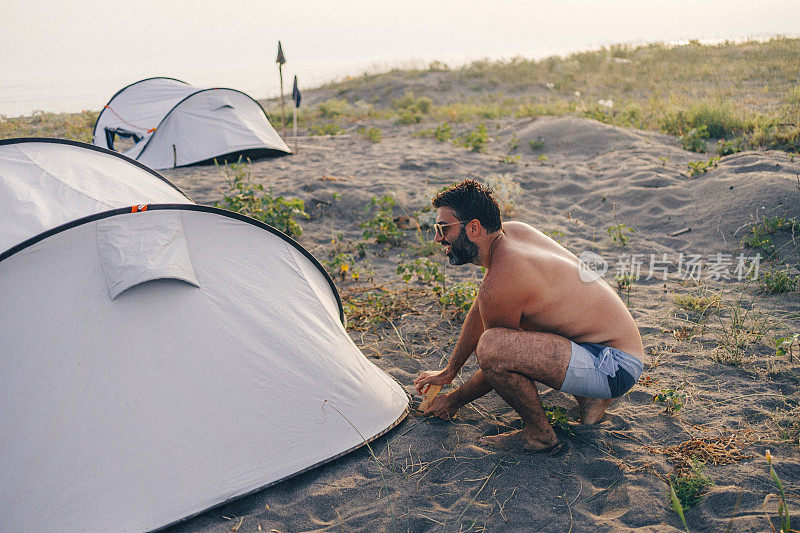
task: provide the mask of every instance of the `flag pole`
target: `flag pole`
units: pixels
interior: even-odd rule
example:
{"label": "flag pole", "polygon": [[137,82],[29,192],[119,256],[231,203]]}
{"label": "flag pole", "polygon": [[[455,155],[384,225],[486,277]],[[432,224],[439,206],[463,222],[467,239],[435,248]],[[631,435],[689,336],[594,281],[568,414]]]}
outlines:
{"label": "flag pole", "polygon": [[280,89],[281,95],[281,129],[284,136],[285,136],[285,111],[284,96],[283,87],[282,70],[282,66],[286,61],[282,48],[281,41],[279,41],[278,46],[278,53],[276,61],[279,66]]}
{"label": "flag pole", "polygon": [[296,74],[293,81],[292,98],[294,104],[293,109],[293,128],[294,136],[295,154],[298,150],[297,137],[297,109],[299,108],[301,101],[301,96],[298,85],[298,80]]}

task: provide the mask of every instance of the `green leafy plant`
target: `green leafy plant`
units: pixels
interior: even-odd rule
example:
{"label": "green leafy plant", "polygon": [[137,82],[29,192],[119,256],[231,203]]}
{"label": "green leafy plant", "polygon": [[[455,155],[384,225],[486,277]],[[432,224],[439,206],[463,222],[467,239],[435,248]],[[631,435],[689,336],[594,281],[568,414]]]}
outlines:
{"label": "green leafy plant", "polygon": [[687,394],[681,390],[681,386],[677,389],[669,388],[662,389],[659,393],[654,396],[653,401],[656,403],[660,403],[664,404],[666,413],[673,414],[678,412],[684,405],[687,399]]}
{"label": "green leafy plant", "polygon": [[428,114],[431,110],[432,106],[432,99],[425,97],[416,98],[412,92],[407,92],[403,97],[392,102],[392,106],[399,111],[399,117],[397,121],[398,124],[413,124],[421,122],[424,115]]}
{"label": "green leafy plant", "polygon": [[533,140],[529,140],[529,147],[533,150],[538,150],[544,148],[546,143],[544,137],[540,136],[536,138],[538,139]]}
{"label": "green leafy plant", "polygon": [[706,151],[706,143],[705,139],[709,138],[708,130],[705,125],[701,125],[700,127],[694,128],[683,134],[680,138],[682,147],[687,150],[700,153]]}
{"label": "green leafy plant", "polygon": [[688,170],[689,168],[688,176],[691,177],[708,172],[712,168],[714,168],[718,166],[719,157],[712,157],[707,161],[702,161],[690,162],[687,166]]}
{"label": "green leafy plant", "polygon": [[543,164],[544,163],[548,161],[548,156],[544,154],[541,154],[537,156],[537,161],[538,161]]}
{"label": "green leafy plant", "polygon": [[715,310],[719,308],[721,300],[719,296],[680,295],[674,298],[675,304],[680,308],[688,311],[691,317],[694,321],[699,322],[704,319]]}
{"label": "green leafy plant", "polygon": [[794,217],[788,218],[784,216],[776,215],[774,216],[766,216],[757,220],[750,228],[750,232],[743,237],[741,241],[742,245],[750,248],[763,250],[766,254],[771,254],[774,249],[774,244],[769,236],[782,231],[789,231],[794,232],[800,229],[800,220]]}
{"label": "green leafy plant", "polygon": [[670,484],[682,511],[689,509],[700,501],[702,495],[707,491],[709,487],[713,486],[713,482],[707,473],[703,463],[695,460],[691,460],[691,469],[686,472],[673,474],[670,478]]}
{"label": "green leafy plant", "polygon": [[374,143],[380,143],[382,140],[382,133],[380,129],[376,127],[371,127],[367,128],[363,127],[358,128],[358,133],[364,138]]}
{"label": "green leafy plant", "polygon": [[800,280],[800,276],[795,276],[790,273],[789,269],[775,270],[764,268],[760,273],[757,279],[757,283],[760,290],[767,294],[775,294],[788,292],[796,290]]}
{"label": "green leafy plant", "polygon": [[566,411],[563,407],[555,406],[544,406],[545,414],[549,422],[554,429],[558,430],[570,435],[574,433],[567,417]]}
{"label": "green leafy plant", "polygon": [[343,281],[349,277],[357,282],[360,279],[361,275],[360,269],[355,267],[355,260],[352,255],[342,252],[335,254],[330,260],[324,260],[323,263],[331,277],[335,277],[337,276]]}
{"label": "green leafy plant", "polygon": [[434,294],[438,295],[442,294],[445,281],[445,277],[440,264],[424,257],[418,258],[410,262],[399,264],[396,270],[397,274],[406,282],[417,282],[428,285],[432,285]]}
{"label": "green leafy plant", "polygon": [[630,241],[629,233],[635,232],[635,229],[629,227],[624,223],[618,223],[610,226],[607,230],[607,232],[612,241],[624,249]]}
{"label": "green leafy plant", "polygon": [[473,303],[480,287],[476,283],[469,281],[465,281],[446,288],[439,301],[443,308],[455,308],[455,315],[460,318],[466,315]]}
{"label": "green leafy plant", "polygon": [[735,138],[737,139],[727,140],[721,139],[718,144],[717,150],[718,156],[725,156],[740,152],[746,149],[746,144],[744,139],[740,138]]}
{"label": "green leafy plant", "polygon": [[518,164],[520,159],[521,159],[521,156],[517,155],[510,155],[510,154],[503,157],[502,162],[506,164]]}
{"label": "green leafy plant", "polygon": [[509,142],[509,152],[513,152],[517,150],[519,146],[519,140],[516,136],[516,134],[512,134],[512,136]]}
{"label": "green leafy plant", "polygon": [[396,245],[402,241],[403,233],[399,228],[394,220],[393,209],[396,203],[393,197],[389,194],[379,197],[373,197],[365,210],[372,213],[372,218],[360,224],[363,229],[362,235],[365,240],[375,239],[376,242],[381,244],[386,243]]}
{"label": "green leafy plant", "polygon": [[486,146],[489,141],[488,131],[485,124],[479,124],[476,128],[460,138],[458,143],[474,152],[482,153],[486,151]]}
{"label": "green leafy plant", "polygon": [[436,140],[440,142],[445,142],[451,139],[452,135],[452,126],[448,122],[444,122],[438,126],[433,130],[433,135]]}
{"label": "green leafy plant", "polygon": [[266,223],[282,231],[293,238],[302,234],[302,228],[295,218],[311,218],[305,211],[304,200],[295,198],[287,198],[273,193],[271,189],[265,190],[263,185],[254,183],[247,164],[242,162],[240,157],[238,162],[221,167],[228,189],[221,200],[215,203],[214,206],[242,214]]}
{"label": "green leafy plant", "polygon": [[779,338],[775,340],[776,353],[776,357],[782,357],[788,354],[789,358],[789,363],[793,361],[794,348],[797,347],[800,351],[800,333],[792,334],[794,335]]}

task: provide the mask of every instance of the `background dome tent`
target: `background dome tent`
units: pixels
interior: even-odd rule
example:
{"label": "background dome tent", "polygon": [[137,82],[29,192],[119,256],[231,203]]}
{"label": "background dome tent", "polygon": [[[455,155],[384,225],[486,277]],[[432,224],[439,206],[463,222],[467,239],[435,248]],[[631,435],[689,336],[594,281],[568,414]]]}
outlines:
{"label": "background dome tent", "polygon": [[149,203],[192,203],[191,199],[161,175],[141,164],[117,153],[79,142],[57,139],[36,138],[0,139],[0,252],[53,228],[80,218],[111,209]]}
{"label": "background dome tent", "polygon": [[93,135],[93,144],[104,148],[115,149],[115,141],[120,138],[130,139],[135,143],[122,153],[156,170],[207,162],[215,159],[235,159],[239,156],[256,157],[287,154],[292,152],[269,122],[263,109],[254,99],[238,90],[224,88],[199,89],[176,79],[159,77],[142,80],[124,88],[114,95],[98,116]]}
{"label": "background dome tent", "polygon": [[[408,413],[408,397],[398,383],[367,360],[346,333],[341,303],[333,282],[309,252],[278,230],[240,214],[193,204],[154,174],[117,155],[67,144],[59,147],[120,161],[184,199],[184,203],[152,204],[144,210],[127,207],[97,212],[47,230],[0,253],[0,426],[0,529],[49,530],[56,523],[61,531],[139,531],[159,529],[335,459],[388,432]],[[17,199],[30,209],[57,210],[54,206],[35,206],[37,195],[28,194]],[[106,175],[106,184],[113,189],[132,173]],[[9,145],[29,154],[34,143],[23,141]],[[74,182],[92,173],[55,173]],[[7,144],[0,147],[8,160],[14,155]]]}

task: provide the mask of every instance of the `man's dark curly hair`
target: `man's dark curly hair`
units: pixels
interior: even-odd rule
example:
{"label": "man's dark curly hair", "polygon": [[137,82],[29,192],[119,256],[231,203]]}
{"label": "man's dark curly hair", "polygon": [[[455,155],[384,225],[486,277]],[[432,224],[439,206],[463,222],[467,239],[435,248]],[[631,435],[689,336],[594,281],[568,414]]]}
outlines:
{"label": "man's dark curly hair", "polygon": [[486,230],[490,233],[500,230],[502,221],[499,207],[494,197],[491,189],[471,179],[465,179],[460,183],[452,186],[436,195],[432,200],[432,204],[435,208],[447,207],[453,210],[460,221],[468,222],[476,218]]}

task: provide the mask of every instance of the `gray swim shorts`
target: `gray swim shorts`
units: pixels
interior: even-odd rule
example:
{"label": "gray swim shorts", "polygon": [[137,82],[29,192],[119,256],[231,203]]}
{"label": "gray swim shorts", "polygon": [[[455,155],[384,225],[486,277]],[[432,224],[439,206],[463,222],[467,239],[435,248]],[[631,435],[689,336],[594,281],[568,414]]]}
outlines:
{"label": "gray swim shorts", "polygon": [[564,381],[559,391],[578,396],[603,399],[616,398],[626,393],[638,380],[643,370],[643,363],[636,357],[615,348],[595,343],[577,343],[571,342],[571,357]]}

